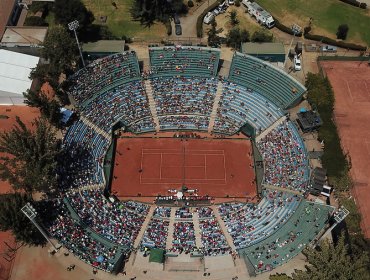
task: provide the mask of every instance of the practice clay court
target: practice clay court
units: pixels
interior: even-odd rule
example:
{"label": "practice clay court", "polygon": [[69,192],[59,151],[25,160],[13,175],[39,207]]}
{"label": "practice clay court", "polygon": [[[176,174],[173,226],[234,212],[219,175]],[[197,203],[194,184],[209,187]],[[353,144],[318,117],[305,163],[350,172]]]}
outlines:
{"label": "practice clay court", "polygon": [[248,139],[221,139],[157,138],[119,138],[117,144],[113,177],[112,190],[118,197],[155,196],[160,195],[164,196],[171,195],[167,190],[180,189],[183,185],[192,190],[197,190],[198,195],[208,195],[214,197],[238,197],[242,198],[255,196],[256,191],[251,143]]}
{"label": "practice clay court", "polygon": [[335,120],[338,128],[342,146],[345,153],[349,152],[351,164],[352,164],[351,175],[354,183],[353,194],[362,215],[362,226],[366,237],[370,239],[370,180],[369,175],[370,167],[370,126],[369,122],[370,118],[370,68],[367,61],[362,62],[358,61],[349,62],[339,61],[326,61],[320,63],[330,81],[334,91],[335,97]]}

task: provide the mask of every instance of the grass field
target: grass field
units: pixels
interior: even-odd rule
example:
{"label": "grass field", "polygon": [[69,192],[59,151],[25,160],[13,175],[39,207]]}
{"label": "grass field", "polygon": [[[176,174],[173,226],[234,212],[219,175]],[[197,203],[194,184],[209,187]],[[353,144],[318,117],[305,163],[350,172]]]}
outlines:
{"label": "grass field", "polygon": [[[225,36],[232,28],[231,24],[229,22],[229,12],[234,11],[238,12],[237,13],[237,17],[239,21],[239,23],[237,26],[241,29],[246,29],[250,34],[251,37],[255,31],[259,31],[264,30],[269,34],[271,34],[271,32],[261,27],[254,19],[250,17],[248,13],[245,13],[245,8],[241,4],[241,7],[232,6],[228,8],[227,12],[223,14],[218,15],[216,18],[217,25],[217,29],[221,28],[221,27],[225,30],[219,35]],[[207,30],[211,27],[209,26],[208,26]]]}
{"label": "grass field", "polygon": [[82,0],[85,5],[88,9],[92,11],[96,19],[94,23],[101,24],[98,17],[103,16],[107,16],[107,22],[105,23],[114,35],[120,37],[124,35],[133,38],[149,40],[154,40],[161,39],[166,37],[166,31],[165,27],[162,23],[158,23],[148,28],[141,26],[139,22],[133,20],[130,13],[130,10],[133,0],[115,0],[117,5],[118,9],[114,8],[111,0]]}
{"label": "grass field", "polygon": [[269,0],[257,0],[258,3],[284,24],[288,26],[294,23],[298,24],[303,27],[308,25],[309,19],[311,16],[313,19],[313,25],[312,34],[324,35],[335,39],[338,26],[345,23],[348,24],[349,28],[348,36],[346,41],[363,44],[370,46],[370,9],[364,10],[336,0],[277,0],[273,1]]}

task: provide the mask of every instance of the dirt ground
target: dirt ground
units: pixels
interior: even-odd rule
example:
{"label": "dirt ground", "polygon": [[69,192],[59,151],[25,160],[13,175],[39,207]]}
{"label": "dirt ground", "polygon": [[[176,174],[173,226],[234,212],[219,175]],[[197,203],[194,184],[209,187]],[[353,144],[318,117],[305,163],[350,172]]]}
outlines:
{"label": "dirt ground", "polygon": [[352,165],[351,172],[351,176],[354,182],[353,193],[357,204],[362,215],[362,227],[366,237],[370,239],[370,190],[369,168],[370,164],[370,132],[369,126],[370,114],[370,68],[367,62],[326,61],[321,63],[322,67],[329,79],[334,91],[335,97],[335,120],[338,128],[342,146],[345,153],[349,152],[350,160]]}

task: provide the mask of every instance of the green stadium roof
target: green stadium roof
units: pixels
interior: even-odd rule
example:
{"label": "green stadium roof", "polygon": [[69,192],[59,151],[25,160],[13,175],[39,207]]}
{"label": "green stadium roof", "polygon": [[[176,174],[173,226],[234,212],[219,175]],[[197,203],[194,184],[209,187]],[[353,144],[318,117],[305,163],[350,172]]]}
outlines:
{"label": "green stadium roof", "polygon": [[120,53],[124,51],[125,41],[123,40],[100,40],[100,41],[85,43],[87,44],[83,44],[82,48],[83,52],[96,53]]}
{"label": "green stadium roof", "polygon": [[164,261],[164,250],[160,249],[158,249],[154,248],[150,250],[150,253],[149,262],[163,263]]}
{"label": "green stadium roof", "polygon": [[243,43],[242,46],[242,53],[249,54],[285,54],[284,44],[280,43],[251,43],[247,42],[249,43]]}

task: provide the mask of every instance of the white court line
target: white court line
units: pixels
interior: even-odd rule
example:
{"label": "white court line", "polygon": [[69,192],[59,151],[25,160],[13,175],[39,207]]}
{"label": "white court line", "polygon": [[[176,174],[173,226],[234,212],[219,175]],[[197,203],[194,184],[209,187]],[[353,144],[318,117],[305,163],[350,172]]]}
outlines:
{"label": "white court line", "polygon": [[204,161],[205,175],[205,179],[207,179],[207,157],[208,156],[204,155]]}
{"label": "white court line", "polygon": [[355,102],[350,88],[348,81],[346,79],[346,83],[347,85],[348,91],[350,95],[352,102],[353,104]]}
{"label": "white court line", "polygon": [[160,174],[159,179],[162,179],[162,163],[163,157],[161,153],[161,157],[160,160],[161,158],[160,163]]}

